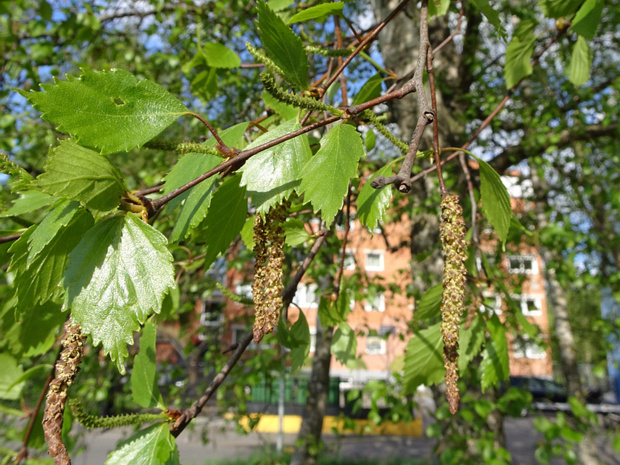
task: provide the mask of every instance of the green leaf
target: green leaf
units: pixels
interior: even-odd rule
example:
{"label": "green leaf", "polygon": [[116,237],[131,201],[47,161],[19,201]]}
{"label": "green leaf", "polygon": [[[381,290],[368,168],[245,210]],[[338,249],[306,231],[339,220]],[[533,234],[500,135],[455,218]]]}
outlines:
{"label": "green leaf", "polygon": [[358,210],[357,211],[357,217],[361,223],[366,226],[372,233],[379,223],[383,221],[384,215],[390,203],[393,193],[391,184],[382,189],[373,189],[370,182],[379,175],[387,177],[392,175],[393,171],[392,165],[386,165],[376,172],[363,186],[357,199]]}
{"label": "green leaf", "polygon": [[436,16],[441,16],[446,14],[449,8],[450,4],[450,0],[430,0],[428,3],[428,14],[429,18]]}
{"label": "green leaf", "polygon": [[303,176],[300,189],[304,194],[306,201],[311,201],[315,213],[321,210],[321,217],[327,224],[331,224],[336,214],[341,208],[348,190],[349,181],[356,176],[359,159],[364,155],[364,151],[361,137],[354,127],[347,124],[338,123],[321,140],[321,146],[314,157],[307,161],[303,169]]}
{"label": "green leaf", "polygon": [[[219,178],[212,176],[192,188],[175,223],[170,239],[171,242],[178,242],[186,237],[192,229],[198,227],[205,217],[209,208],[211,200],[212,192],[215,182]],[[214,155],[203,155],[199,163],[205,173],[217,166],[222,160]],[[197,154],[187,154],[190,155],[199,155]]]}
{"label": "green leaf", "polygon": [[[243,167],[241,185],[245,185],[253,202],[258,208],[258,213],[267,213],[271,207],[276,205],[289,196],[300,184],[304,166],[312,156],[307,137],[302,135],[268,149],[250,158]],[[258,138],[245,149],[257,147],[300,128],[300,126],[295,120],[291,120],[273,129]]]}
{"label": "green leaf", "polygon": [[17,400],[20,395],[23,383],[13,386],[12,386],[17,379],[23,375],[23,370],[18,364],[16,359],[5,353],[0,353],[0,399],[9,400]]}
{"label": "green leaf", "polygon": [[270,107],[274,111],[278,114],[285,120],[289,120],[295,118],[299,112],[297,108],[279,101],[270,94],[268,92],[264,91],[261,96],[266,106]]}
{"label": "green leaf", "polygon": [[133,332],[138,330],[152,312],[158,313],[166,293],[175,286],[172,256],[166,247],[166,237],[131,214],[109,217],[97,223],[84,237],[70,255],[64,281],[66,289],[65,306],[71,309],[74,320],[81,324],[83,333],[92,335],[94,345],[103,344],[104,353],[109,354],[121,373],[125,372],[123,363],[128,354],[126,345],[133,343]]}
{"label": "green leaf", "polygon": [[579,8],[583,1],[584,0],[539,0],[538,4],[545,16],[556,19],[562,17],[572,14]]}
{"label": "green leaf", "polygon": [[540,328],[536,325],[531,323],[523,314],[520,308],[519,303],[516,308],[514,314],[517,321],[521,329],[521,334],[526,334],[532,338],[538,337],[540,332]]}
{"label": "green leaf", "polygon": [[504,69],[505,80],[507,89],[510,89],[519,83],[525,77],[531,74],[533,71],[530,61],[534,48],[535,36],[531,33],[520,38],[514,35],[506,50],[506,55]]}
{"label": "green leaf", "polygon": [[593,40],[601,20],[604,3],[603,0],[586,0],[581,6],[572,22],[571,30],[588,40]]}
{"label": "green leaf", "polygon": [[142,334],[140,338],[140,350],[134,360],[133,370],[131,374],[131,385],[132,399],[140,406],[146,408],[159,407],[162,411],[166,408],[157,383],[158,379],[155,354],[156,346],[156,338],[157,326],[150,320],[144,325]]}
{"label": "green leaf", "polygon": [[299,90],[306,90],[309,88],[308,83],[308,60],[302,43],[299,37],[285,24],[283,20],[272,11],[267,4],[260,0],[257,3],[258,9],[258,33],[267,55],[283,72],[286,80]]}
{"label": "green leaf", "polygon": [[282,318],[279,320],[276,334],[279,342],[285,347],[291,349],[291,371],[294,372],[302,366],[309,353],[310,345],[310,336],[309,327],[304,313],[300,311],[298,319],[289,330]]}
{"label": "green leaf", "polygon": [[78,244],[83,236],[93,225],[92,215],[82,209],[66,226],[61,228],[57,233],[28,264],[29,254],[29,240],[36,230],[33,226],[13,244],[10,250],[13,254],[9,270],[15,273],[14,285],[17,289],[16,294],[18,298],[17,308],[19,313],[29,312],[38,303],[42,304],[58,296],[61,290],[59,285],[62,279],[68,260],[68,255]]}
{"label": "green leaf", "polygon": [[8,312],[15,318],[13,323],[6,332],[6,339],[9,345],[10,352],[19,358],[36,356],[45,353],[51,349],[56,340],[57,330],[61,327],[67,317],[61,310],[61,305],[51,301],[42,304],[38,304],[33,307],[29,307],[19,312]]}
{"label": "green leaf", "polygon": [[63,227],[66,227],[78,212],[79,203],[66,200],[58,200],[48,211],[47,215],[44,219],[37,227],[29,238],[29,252],[27,262],[28,267],[33,260]]}
{"label": "green leaf", "polygon": [[295,1],[293,0],[269,0],[268,2],[268,6],[275,12],[277,12],[285,9]]}
{"label": "green leaf", "polygon": [[304,223],[299,220],[292,218],[288,218],[283,225],[285,233],[285,243],[291,246],[294,246],[302,244],[307,241],[311,237],[305,228]]}
{"label": "green leaf", "polygon": [[478,314],[468,329],[461,328],[460,333],[458,366],[460,373],[464,371],[469,363],[478,355],[486,338],[486,327],[484,319]]}
{"label": "green leaf", "polygon": [[506,31],[502,25],[500,19],[498,12],[489,4],[489,0],[471,0],[477,7],[480,11],[487,19],[492,26],[496,29],[496,31],[501,38],[506,38]]}
{"label": "green leaf", "polygon": [[436,284],[427,290],[416,305],[413,315],[413,319],[416,323],[434,318],[440,315],[440,311],[443,291],[443,285],[441,282]]}
{"label": "green leaf", "polygon": [[65,197],[69,199],[78,201],[87,208],[99,212],[108,212],[118,207],[119,203],[119,197],[125,194],[126,190],[120,171],[105,157],[70,140],[63,140],[58,147],[52,150],[52,154],[48,159],[45,171],[36,181],[43,191],[53,195]]}
{"label": "green leaf", "polygon": [[497,316],[493,315],[487,322],[487,328],[490,334],[490,338],[486,343],[481,364],[482,374],[481,385],[483,392],[488,388],[508,379],[509,373],[509,362],[507,341],[504,327]]}
{"label": "green leaf", "polygon": [[245,196],[245,188],[239,186],[240,176],[233,176],[225,180],[213,195],[210,207],[204,222],[204,229],[200,236],[207,244],[204,268],[208,269],[220,253],[224,253],[230,244],[239,234],[245,223],[247,215],[247,202]]}
{"label": "green leaf", "polygon": [[620,433],[616,433],[618,434],[615,434],[612,445],[613,450],[617,452],[620,452]]}
{"label": "green leaf", "polygon": [[179,453],[174,438],[171,434],[167,423],[157,423],[149,427],[139,431],[128,439],[119,443],[116,450],[110,453],[104,465],[125,465],[129,464],[136,465],[179,465]]}
{"label": "green leaf", "polygon": [[363,103],[367,102],[376,98],[381,95],[383,79],[380,73],[376,73],[365,83],[355,97],[353,101],[353,106]]}
{"label": "green leaf", "polygon": [[405,356],[404,371],[404,393],[414,393],[417,387],[423,384],[428,386],[442,382],[444,378],[445,372],[443,361],[443,343],[441,333],[441,324],[439,323],[426,329],[415,332],[415,335],[408,342]]}
{"label": "green leaf", "polygon": [[125,152],[142,145],[159,134],[181,116],[188,113],[187,107],[158,84],[145,80],[139,81],[129,72],[118,69],[100,72],[86,71],[79,77],[67,76],[67,81],[55,80],[54,84],[40,85],[44,92],[34,92],[30,93],[19,91],[35,109],[43,112],[42,118],[58,125],[58,130],[75,136],[81,145],[99,149],[102,154]]}
{"label": "green leaf", "polygon": [[507,188],[503,183],[498,173],[487,163],[478,157],[473,157],[478,161],[481,180],[481,195],[482,207],[488,219],[494,226],[501,243],[505,243],[512,217],[512,212],[510,198]]}
{"label": "green leaf", "polygon": [[240,234],[245,246],[252,251],[254,247],[254,235],[253,228],[255,221],[255,217],[254,215],[247,218],[241,231]]}
{"label": "green leaf", "polygon": [[368,128],[368,129],[365,134],[365,139],[364,141],[366,152],[369,152],[374,149],[374,148],[376,144],[376,136],[374,131],[372,128]]}
{"label": "green leaf", "polygon": [[50,364],[43,364],[41,365],[36,365],[27,370],[11,384],[11,385],[7,387],[7,391],[11,391],[15,387],[26,382],[27,381],[32,378],[39,375],[41,373],[49,374],[54,366]]}
{"label": "green leaf", "polygon": [[569,78],[570,82],[576,86],[583,85],[587,83],[590,77],[590,71],[592,64],[593,54],[585,38],[579,35],[576,42],[574,45],[568,70]]}
{"label": "green leaf", "polygon": [[341,284],[341,288],[336,302],[332,302],[330,298],[325,296],[321,296],[319,301],[318,312],[319,319],[322,325],[326,327],[335,326],[346,321],[347,316],[350,312],[350,296],[348,290],[344,287],[344,280]]}
{"label": "green leaf", "polygon": [[215,68],[238,68],[241,64],[241,60],[237,53],[222,44],[213,42],[205,43],[202,49],[208,66]]}
{"label": "green leaf", "polygon": [[357,338],[354,331],[352,329],[345,321],[341,321],[333,336],[331,350],[336,359],[346,366],[351,361],[357,359]]}
{"label": "green leaf", "polygon": [[514,31],[514,36],[518,38],[518,39],[522,41],[526,41],[534,32],[537,25],[538,25],[538,20],[529,18],[527,19],[522,19],[521,18]]}
{"label": "green leaf", "polygon": [[333,3],[326,3],[313,6],[305,9],[294,15],[288,22],[289,25],[294,23],[312,20],[322,21],[329,16],[334,15],[342,15],[344,2],[335,2]]}
{"label": "green leaf", "polygon": [[53,203],[56,199],[52,196],[36,190],[32,190],[30,191],[26,191],[21,193],[19,198],[15,200],[11,208],[0,214],[0,217],[8,217],[17,216],[38,210]]}

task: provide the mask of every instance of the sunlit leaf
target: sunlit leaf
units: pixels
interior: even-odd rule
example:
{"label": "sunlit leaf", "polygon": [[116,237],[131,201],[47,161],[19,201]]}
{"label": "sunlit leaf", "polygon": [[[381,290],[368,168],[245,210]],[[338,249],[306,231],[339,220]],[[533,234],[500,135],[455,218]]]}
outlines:
{"label": "sunlit leaf", "polygon": [[306,8],[293,16],[287,23],[290,24],[311,20],[320,21],[331,15],[342,15],[344,2],[335,2],[333,3],[325,3]]}
{"label": "sunlit leaf", "polygon": [[506,55],[504,69],[504,73],[507,89],[510,89],[520,82],[525,77],[531,74],[533,70],[530,61],[534,49],[535,37],[532,33],[520,38],[514,35],[506,50]]}
{"label": "sunlit leaf", "polygon": [[58,130],[75,136],[81,145],[98,149],[103,154],[127,151],[140,146],[153,138],[188,111],[183,104],[158,84],[147,80],[138,81],[131,73],[118,69],[100,72],[86,71],[79,77],[67,76],[67,81],[55,80],[54,84],[41,84],[42,92],[20,92],[35,108],[43,113],[42,118],[57,125]]}
{"label": "sunlit leaf", "polygon": [[302,244],[308,240],[310,236],[305,227],[303,222],[294,218],[288,218],[283,225],[285,233],[285,242],[287,245],[294,246]]}
{"label": "sunlit leaf", "polygon": [[70,140],[63,140],[58,147],[54,148],[51,155],[48,159],[44,173],[37,178],[37,183],[43,191],[53,195],[65,197],[69,199],[78,201],[87,208],[99,212],[107,212],[117,208],[120,202],[120,197],[125,194],[126,190],[120,171],[105,157]]}
{"label": "sunlit leaf", "polygon": [[167,423],[158,423],[139,431],[129,438],[119,443],[115,451],[110,453],[105,465],[179,465],[179,455],[175,440],[171,434]]}
{"label": "sunlit leaf", "polygon": [[346,322],[342,321],[339,324],[333,336],[331,350],[336,359],[346,366],[351,361],[356,359],[357,355],[357,337],[354,331]]}
{"label": "sunlit leaf", "polygon": [[19,198],[14,201],[13,206],[4,212],[0,213],[0,217],[6,217],[17,216],[34,211],[52,204],[56,199],[52,196],[36,190],[32,190],[21,193]]}
{"label": "sunlit leaf", "polygon": [[66,288],[65,305],[71,310],[74,320],[81,324],[83,333],[92,335],[94,345],[103,344],[104,353],[109,353],[121,373],[125,371],[123,363],[128,354],[126,345],[133,343],[133,332],[138,331],[149,315],[160,311],[164,295],[175,286],[172,256],[166,247],[167,240],[162,234],[131,214],[113,216],[98,222],[84,237],[77,247],[71,252],[64,282]]}
{"label": "sunlit leaf", "polygon": [[235,68],[240,66],[241,60],[237,54],[237,53],[220,43],[211,42],[203,45],[202,49],[207,63],[210,67],[217,68]]}
{"label": "sunlit leaf", "polygon": [[17,360],[8,354],[4,353],[0,353],[0,399],[9,400],[15,400],[19,398],[23,384],[14,385],[14,381],[23,375],[23,369],[18,365]]}
{"label": "sunlit leaf", "polygon": [[507,341],[504,327],[497,316],[493,315],[487,322],[487,328],[491,336],[487,341],[483,353],[483,358],[481,364],[482,375],[481,386],[483,391],[507,379],[509,375],[509,362]]}
{"label": "sunlit leaf", "polygon": [[384,215],[390,203],[392,196],[392,185],[388,185],[382,189],[373,189],[370,182],[379,175],[387,177],[392,175],[393,170],[391,165],[386,165],[376,172],[363,186],[357,199],[358,210],[357,211],[357,217],[363,225],[365,225],[370,231],[374,231],[379,222],[383,221]]}
{"label": "sunlit leaf", "polygon": [[581,6],[571,24],[571,30],[588,40],[593,40],[601,20],[604,4],[603,0],[586,0]]}
{"label": "sunlit leaf", "polygon": [[583,85],[587,83],[590,77],[590,70],[592,66],[593,54],[586,40],[582,36],[578,36],[576,43],[574,45],[568,70],[569,78],[570,82],[576,86]]}
{"label": "sunlit leaf", "polygon": [[303,175],[300,190],[304,195],[306,201],[310,201],[315,212],[321,211],[321,217],[327,224],[331,224],[336,214],[343,204],[348,189],[349,181],[357,175],[358,160],[364,155],[364,151],[361,137],[354,127],[347,124],[340,123],[335,125],[321,140],[321,146],[317,153],[306,163],[303,169]]}
{"label": "sunlit leaf", "polygon": [[439,316],[440,312],[443,290],[443,284],[440,282],[427,290],[419,300],[416,305],[413,315],[414,321],[418,322],[427,320]]}
{"label": "sunlit leaf", "polygon": [[[258,209],[258,213],[267,213],[271,207],[277,205],[299,187],[306,162],[311,158],[311,152],[306,135],[302,135],[268,149],[250,158],[243,167],[241,184],[247,186],[248,194]],[[295,120],[291,120],[273,129],[258,138],[245,149],[254,148],[300,128],[300,126]]]}
{"label": "sunlit leaf", "polygon": [[264,1],[260,0],[257,2],[258,12],[258,19],[257,23],[259,36],[267,55],[283,72],[286,80],[299,90],[308,90],[308,63],[307,56],[300,38],[287,26],[281,18],[276,15]]}

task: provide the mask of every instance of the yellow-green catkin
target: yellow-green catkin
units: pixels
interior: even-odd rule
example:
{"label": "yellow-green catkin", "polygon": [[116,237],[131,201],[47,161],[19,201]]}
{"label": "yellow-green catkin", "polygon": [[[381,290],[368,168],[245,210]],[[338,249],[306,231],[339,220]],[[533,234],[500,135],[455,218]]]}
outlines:
{"label": "yellow-green catkin", "polygon": [[68,321],[65,325],[65,332],[61,342],[63,349],[55,366],[55,377],[51,382],[48,389],[46,406],[42,423],[45,437],[48,447],[48,454],[54,458],[55,463],[70,463],[68,452],[62,440],[63,417],[67,398],[67,389],[72,383],[79,369],[79,364],[83,356],[85,337],[81,334],[80,325]]}
{"label": "yellow-green catkin", "polygon": [[459,204],[459,197],[455,194],[448,194],[443,197],[441,205],[442,211],[442,219],[440,227],[440,234],[443,252],[445,256],[443,282],[443,292],[441,308],[442,322],[441,328],[444,344],[444,364],[446,371],[447,397],[451,413],[454,414],[458,410],[459,394],[457,383],[458,379],[458,357],[460,320],[463,312],[465,291],[466,275],[465,261],[467,257],[465,238],[466,229],[462,209]]}
{"label": "yellow-green catkin", "polygon": [[253,339],[255,343],[259,342],[265,334],[271,333],[277,324],[282,303],[283,274],[284,256],[283,248],[285,237],[283,225],[286,215],[287,205],[281,205],[271,209],[264,218],[258,213],[254,224],[255,260],[255,270],[253,284],[253,297],[255,312],[255,320],[253,328]]}

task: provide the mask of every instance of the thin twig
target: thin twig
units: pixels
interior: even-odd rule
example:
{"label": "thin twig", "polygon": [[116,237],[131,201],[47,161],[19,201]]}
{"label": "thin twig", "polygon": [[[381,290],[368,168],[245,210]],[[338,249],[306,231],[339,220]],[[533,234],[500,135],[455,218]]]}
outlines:
{"label": "thin twig", "polygon": [[0,244],[1,244],[13,241],[18,239],[21,237],[22,233],[17,233],[19,234],[15,234],[7,236],[0,237]]}
{"label": "thin twig", "polygon": [[429,81],[429,85],[431,98],[432,108],[435,113],[435,117],[433,123],[433,142],[434,160],[437,167],[437,172],[438,176],[440,193],[442,197],[447,194],[447,190],[445,184],[441,170],[440,159],[439,141],[437,111],[436,91],[435,82],[433,62],[433,52],[429,49],[427,60],[427,66]]}
{"label": "thin twig", "polygon": [[334,73],[330,78],[323,86],[326,91],[331,84],[335,81],[357,54],[373,40],[378,34],[409,2],[409,0],[403,0],[383,21],[376,26],[356,48],[353,52]]}
{"label": "thin twig", "polygon": [[[523,77],[512,89],[508,90],[506,95],[489,116],[482,122],[474,133],[469,139],[461,148],[461,150],[466,150],[478,137],[483,130],[488,126],[510,99],[516,90],[526,77]],[[437,164],[417,174],[411,178],[411,184],[436,170],[439,165],[443,165],[464,153],[463,151],[458,151],[453,153]],[[566,31],[566,28],[557,33],[555,37],[551,40],[538,52],[534,55],[532,60],[530,63],[532,67],[536,66],[544,52],[550,48]]]}
{"label": "thin twig", "polygon": [[48,390],[49,385],[54,378],[55,368],[56,364],[59,360],[62,348],[57,351],[56,357],[49,374],[44,384],[34,409],[29,414],[30,417],[28,426],[22,442],[22,446],[18,454],[14,457],[13,462],[15,465],[19,465],[23,459],[27,457],[28,453],[28,444],[37,416]]}
{"label": "thin twig", "polygon": [[456,26],[453,32],[440,44],[436,48],[432,50],[432,54],[434,55],[438,53],[442,49],[451,41],[453,40],[455,36],[459,34],[464,13],[464,10],[461,6],[459,13],[458,21]]}
{"label": "thin twig", "polygon": [[[250,331],[238,344],[234,352],[229,359],[206,389],[201,397],[197,400],[186,410],[181,415],[175,422],[170,429],[171,434],[177,438],[193,419],[198,416],[206,404],[222,383],[236,364],[252,340],[253,335]],[[323,231],[311,248],[310,252],[285,290],[282,291],[283,302],[285,306],[289,305],[296,292],[297,287],[311,263],[326,237],[327,231]]]}
{"label": "thin twig", "polygon": [[225,150],[228,153],[232,153],[228,147],[219,136],[215,130],[209,122],[202,116],[192,112],[186,114],[197,119],[203,123],[209,130],[217,141],[221,148]]}
{"label": "thin twig", "polygon": [[423,76],[427,61],[427,56],[430,49],[430,44],[428,36],[428,0],[423,0],[420,12],[420,45],[417,59],[415,72],[412,81],[414,81],[417,96],[418,114],[418,120],[404,161],[397,175],[388,177],[378,176],[371,182],[371,186],[376,189],[382,188],[390,184],[394,184],[397,189],[402,193],[408,193],[411,188],[411,172],[416,159],[419,146],[426,126],[434,121],[435,117],[435,111],[427,106],[426,98],[423,83]]}
{"label": "thin twig", "polygon": [[345,226],[343,238],[342,250],[338,268],[337,272],[334,278],[334,290],[333,292],[334,300],[338,300],[340,293],[340,285],[343,273],[346,256],[346,249],[348,241],[348,236],[350,228],[350,218],[351,196],[351,183],[349,183],[346,200],[345,217]]}
{"label": "thin twig", "polygon": [[463,152],[462,151],[459,158],[462,169],[466,179],[467,183],[471,206],[472,206],[472,212],[471,216],[472,220],[471,224],[472,234],[472,240],[474,244],[479,245],[479,239],[477,229],[477,202],[475,196],[471,175]]}

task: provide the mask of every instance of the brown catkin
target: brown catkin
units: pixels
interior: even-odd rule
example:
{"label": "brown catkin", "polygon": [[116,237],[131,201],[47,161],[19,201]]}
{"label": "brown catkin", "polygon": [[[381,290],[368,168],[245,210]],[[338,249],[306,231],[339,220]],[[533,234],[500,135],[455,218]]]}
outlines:
{"label": "brown catkin", "polygon": [[444,344],[444,364],[446,371],[447,397],[451,413],[455,414],[458,409],[459,397],[458,384],[458,357],[460,320],[463,312],[465,291],[466,274],[465,261],[467,257],[466,252],[465,234],[466,232],[462,209],[459,204],[459,197],[455,194],[448,194],[443,197],[441,205],[442,211],[442,219],[440,227],[440,236],[445,257],[443,281],[443,292],[441,308],[442,322],[441,328]]}
{"label": "brown catkin", "polygon": [[68,321],[65,325],[65,332],[61,342],[63,349],[55,366],[55,378],[50,382],[42,424],[48,448],[48,454],[52,456],[56,465],[67,465],[71,463],[68,453],[62,439],[63,418],[67,397],[67,389],[72,383],[79,370],[79,364],[82,358],[85,338],[80,331],[80,325]]}
{"label": "brown catkin", "polygon": [[283,204],[270,210],[263,221],[261,215],[257,214],[254,227],[255,272],[252,286],[255,311],[255,320],[253,328],[253,339],[255,343],[259,343],[263,336],[271,332],[277,324],[282,303],[283,274],[284,256],[283,247],[285,238],[283,224],[286,217],[287,205]]}

